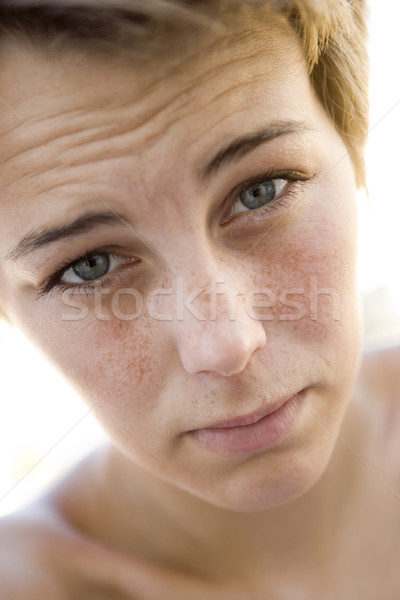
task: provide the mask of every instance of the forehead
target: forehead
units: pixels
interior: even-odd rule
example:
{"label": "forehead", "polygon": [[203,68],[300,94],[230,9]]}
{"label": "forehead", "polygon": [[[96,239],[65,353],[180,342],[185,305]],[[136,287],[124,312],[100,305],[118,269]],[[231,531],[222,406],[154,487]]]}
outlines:
{"label": "forehead", "polygon": [[[71,52],[55,59],[26,48],[11,47],[3,50],[0,74],[0,87],[4,103],[4,110],[0,112],[0,132],[4,140],[0,150],[3,161],[16,154],[25,143],[26,151],[51,141],[63,148],[68,133],[71,148],[75,141],[81,145],[99,133],[96,129],[102,128],[102,139],[134,132],[143,152],[176,123],[190,119],[191,131],[195,129],[198,121],[212,105],[212,111],[219,109],[214,120],[208,110],[207,118],[210,128],[228,111],[238,111],[261,98],[272,109],[277,90],[284,99],[286,82],[298,74],[300,64],[297,40],[275,24],[251,37],[231,34],[225,43],[220,40],[198,57],[192,50],[182,55],[179,61],[156,60],[145,70],[138,64],[118,63]],[[153,136],[148,134],[152,126],[155,130]]]}
{"label": "forehead", "polygon": [[[124,187],[127,193],[132,182],[145,188],[150,171],[153,189],[146,199],[157,197],[157,176],[160,175],[160,186],[174,189],[178,170],[182,184],[207,161],[211,148],[215,152],[232,138],[281,119],[305,119],[310,93],[310,87],[296,37],[280,27],[274,26],[251,38],[230,38],[230,42],[217,44],[199,58],[191,52],[178,63],[161,62],[154,65],[154,69],[145,71],[134,66],[71,53],[56,61],[22,48],[11,48],[3,57],[0,80],[4,104],[0,119],[2,142],[0,149],[0,190],[8,218],[7,232],[20,228],[22,219],[12,220],[17,212],[34,221],[39,218],[38,207],[44,206],[49,213],[81,206],[97,201],[82,182],[87,182],[102,195],[106,188]],[[61,205],[53,201],[58,198],[65,202]]]}

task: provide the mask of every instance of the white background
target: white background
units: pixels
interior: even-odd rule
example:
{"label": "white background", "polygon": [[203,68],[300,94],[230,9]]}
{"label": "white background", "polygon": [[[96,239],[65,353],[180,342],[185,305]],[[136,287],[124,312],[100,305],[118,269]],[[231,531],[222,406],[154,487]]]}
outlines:
{"label": "white background", "polygon": [[[370,39],[371,69],[371,131],[367,155],[370,198],[360,195],[360,255],[359,278],[366,310],[366,338],[376,343],[392,343],[400,339],[400,282],[398,258],[400,254],[400,173],[398,140],[400,131],[400,79],[398,65],[400,54],[398,45],[400,14],[400,4],[395,0],[371,0]],[[87,409],[67,385],[30,346],[18,332],[0,326],[0,514],[13,510],[28,500],[84,454],[105,438],[88,413]]]}

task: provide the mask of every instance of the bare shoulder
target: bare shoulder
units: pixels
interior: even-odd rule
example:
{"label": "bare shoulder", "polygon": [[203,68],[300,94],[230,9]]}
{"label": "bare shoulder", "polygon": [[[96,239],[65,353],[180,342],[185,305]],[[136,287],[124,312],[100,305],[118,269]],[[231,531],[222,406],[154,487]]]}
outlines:
{"label": "bare shoulder", "polygon": [[54,600],[62,600],[75,597],[72,593],[73,586],[80,588],[84,581],[84,574],[81,567],[92,556],[88,544],[44,502],[40,502],[17,513],[0,519],[0,567],[1,597],[7,600],[33,600],[47,598]]}
{"label": "bare shoulder", "polygon": [[[112,592],[112,577],[109,566],[114,562],[113,553],[80,530],[57,505],[53,499],[54,493],[48,493],[31,505],[11,515],[0,518],[0,596],[2,600],[42,600],[47,597],[53,600],[90,600],[101,597],[105,599],[104,589],[110,588],[110,598],[120,598],[120,594]],[[68,489],[68,480],[75,477],[74,469],[54,488],[56,496],[64,488]],[[78,471],[83,469],[80,465]]]}
{"label": "bare shoulder", "polygon": [[[113,528],[113,520],[107,504],[102,506],[102,499],[107,494],[99,482],[102,466],[108,454],[107,448],[102,448],[85,458],[40,499],[26,508],[12,515],[0,519],[0,600],[101,600],[149,600],[161,598],[168,600],[201,600],[214,598],[235,600],[230,588],[227,596],[221,596],[220,586],[215,587],[213,583],[145,557],[138,546],[138,552],[126,552],[101,535],[102,529]],[[133,509],[128,516],[132,519]]]}
{"label": "bare shoulder", "polygon": [[400,446],[400,345],[373,350],[364,353],[360,371],[357,389],[369,421],[373,435],[374,450],[381,460],[381,468],[386,472],[388,477],[393,477],[393,482],[400,485],[400,470],[399,466]]}
{"label": "bare shoulder", "polygon": [[37,507],[28,509],[0,519],[0,579],[2,583],[2,594],[9,600],[35,599],[45,595],[57,598],[62,598],[55,588],[56,582],[49,558],[53,549],[59,545],[63,536],[59,534],[50,517]]}
{"label": "bare shoulder", "polygon": [[364,393],[369,397],[387,403],[395,405],[400,403],[400,344],[395,346],[374,349],[364,352],[359,377],[359,384]]}
{"label": "bare shoulder", "polygon": [[220,586],[184,573],[151,563],[140,558],[126,555],[100,543],[83,533],[56,511],[44,498],[34,505],[14,515],[0,519],[0,600],[151,600],[157,598],[169,600],[237,599],[230,587],[227,595],[221,595]]}

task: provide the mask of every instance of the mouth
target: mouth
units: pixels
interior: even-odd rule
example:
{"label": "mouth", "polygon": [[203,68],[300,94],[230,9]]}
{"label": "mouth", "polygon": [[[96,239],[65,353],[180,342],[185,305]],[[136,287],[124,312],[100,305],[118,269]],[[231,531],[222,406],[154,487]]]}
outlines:
{"label": "mouth", "polygon": [[304,403],[306,388],[290,397],[279,401],[252,413],[212,424],[208,426],[193,430],[188,432],[195,442],[212,452],[227,454],[247,453],[272,447],[287,435],[294,427],[298,419],[300,410]]}

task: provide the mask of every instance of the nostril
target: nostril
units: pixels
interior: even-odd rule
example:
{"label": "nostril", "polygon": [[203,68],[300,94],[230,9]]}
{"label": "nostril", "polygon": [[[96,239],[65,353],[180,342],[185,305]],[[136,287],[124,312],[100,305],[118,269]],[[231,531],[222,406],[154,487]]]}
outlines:
{"label": "nostril", "polygon": [[229,377],[241,372],[245,367],[247,363],[247,361],[246,360],[243,364],[235,368],[231,368],[230,370],[221,370],[220,373],[225,377]]}
{"label": "nostril", "polygon": [[258,323],[259,327],[258,326],[255,333],[251,338],[248,344],[249,352],[253,353],[259,350],[265,346],[266,342],[266,333],[264,329],[260,323]]}

